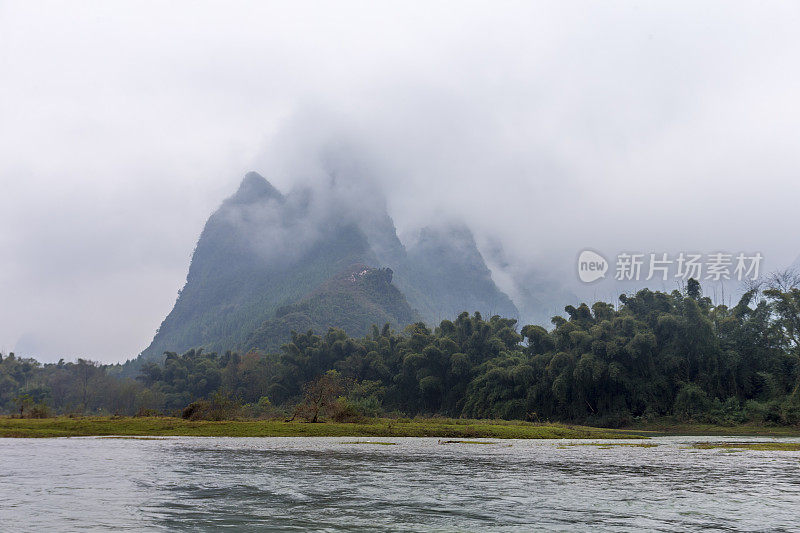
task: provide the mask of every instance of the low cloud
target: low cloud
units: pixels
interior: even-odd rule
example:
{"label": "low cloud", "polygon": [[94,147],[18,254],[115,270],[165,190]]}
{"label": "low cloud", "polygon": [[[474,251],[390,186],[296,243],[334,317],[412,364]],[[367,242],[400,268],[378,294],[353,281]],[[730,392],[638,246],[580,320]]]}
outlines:
{"label": "low cloud", "polygon": [[184,281],[190,255],[205,219],[236,187],[246,170],[258,170],[284,192],[309,185],[365,210],[385,203],[404,239],[433,220],[462,221],[472,229],[500,284],[507,288],[533,270],[558,283],[575,283],[575,254],[588,247],[612,256],[617,250],[666,251],[762,251],[766,270],[784,267],[800,253],[800,244],[790,230],[800,222],[796,204],[800,74],[799,9],[787,3],[500,3],[433,4],[396,6],[352,4],[279,5],[264,3],[88,3],[73,5],[6,2],[0,5],[0,66],[6,77],[0,88],[0,299],[0,351],[14,349],[46,359],[83,356],[113,362],[133,356],[147,344]]}

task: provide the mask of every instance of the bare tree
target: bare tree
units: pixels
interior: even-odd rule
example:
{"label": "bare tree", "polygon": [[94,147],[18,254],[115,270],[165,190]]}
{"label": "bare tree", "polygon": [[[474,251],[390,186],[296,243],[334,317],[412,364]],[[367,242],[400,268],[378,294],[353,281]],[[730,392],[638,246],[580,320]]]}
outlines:
{"label": "bare tree", "polygon": [[789,292],[790,290],[800,288],[800,273],[795,269],[790,268],[785,270],[772,272],[766,279],[766,288],[771,289],[778,290],[782,292]]}
{"label": "bare tree", "polygon": [[320,416],[324,416],[335,406],[337,398],[344,392],[344,386],[343,381],[338,372],[334,370],[330,370],[311,382],[306,384],[304,388],[304,398],[302,403],[297,406],[293,418],[299,415],[310,422],[315,423],[319,421]]}

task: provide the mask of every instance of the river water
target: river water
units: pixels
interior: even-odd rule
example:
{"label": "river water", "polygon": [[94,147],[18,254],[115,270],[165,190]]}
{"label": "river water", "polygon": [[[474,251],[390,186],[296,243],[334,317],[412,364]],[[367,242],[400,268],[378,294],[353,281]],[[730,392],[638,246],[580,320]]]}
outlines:
{"label": "river water", "polygon": [[204,438],[177,437],[147,440],[112,438],[0,439],[0,531],[38,532],[131,530],[200,531],[523,531],[535,530],[622,531],[800,531],[800,452],[701,450],[689,448],[696,441],[744,440],[748,438],[668,437],[651,439],[654,448],[568,445],[587,441],[535,440],[495,440],[488,444],[441,443],[435,438]]}

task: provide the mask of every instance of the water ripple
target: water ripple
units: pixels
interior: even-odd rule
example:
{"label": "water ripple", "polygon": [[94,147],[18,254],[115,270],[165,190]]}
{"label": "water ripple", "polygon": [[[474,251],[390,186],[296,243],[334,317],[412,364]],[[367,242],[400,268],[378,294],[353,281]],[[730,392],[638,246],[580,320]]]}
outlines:
{"label": "water ripple", "polygon": [[0,439],[0,529],[12,531],[200,530],[275,531],[527,531],[531,530],[638,531],[793,531],[800,502],[800,452],[696,450],[686,447],[696,439],[669,437],[655,439],[656,448],[571,446],[562,441],[506,441],[493,444],[439,444],[437,439],[397,438],[395,447],[352,443],[353,438],[171,438],[159,440],[101,439]]}

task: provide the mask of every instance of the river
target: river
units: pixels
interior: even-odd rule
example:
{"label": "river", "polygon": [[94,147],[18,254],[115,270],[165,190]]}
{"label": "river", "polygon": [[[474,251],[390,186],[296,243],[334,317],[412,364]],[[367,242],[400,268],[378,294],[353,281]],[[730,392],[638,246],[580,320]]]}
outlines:
{"label": "river", "polygon": [[800,452],[705,449],[691,449],[692,442],[748,438],[662,437],[651,439],[656,448],[573,445],[582,441],[524,440],[485,440],[488,444],[441,443],[437,438],[227,438],[170,437],[157,439],[103,438],[0,439],[0,530],[18,532],[140,530],[189,531],[524,531],[534,530],[571,531],[689,531],[800,531]]}

